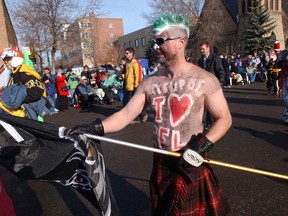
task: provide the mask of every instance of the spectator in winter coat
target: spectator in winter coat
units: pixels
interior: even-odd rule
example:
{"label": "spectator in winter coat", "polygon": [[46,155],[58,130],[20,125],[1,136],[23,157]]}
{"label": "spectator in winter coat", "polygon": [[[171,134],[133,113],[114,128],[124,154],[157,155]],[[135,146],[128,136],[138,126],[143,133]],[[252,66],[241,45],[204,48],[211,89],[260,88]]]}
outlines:
{"label": "spectator in winter coat", "polygon": [[88,81],[87,77],[83,76],[82,75],[81,80],[80,84],[77,87],[75,93],[76,94],[78,99],[78,103],[80,104],[81,108],[81,109],[85,109],[89,108],[93,106],[95,96],[94,95],[93,89],[89,83],[88,85]]}
{"label": "spectator in winter coat", "polygon": [[211,45],[208,41],[205,41],[200,44],[200,48],[201,56],[199,60],[198,61],[198,66],[214,74],[218,79],[222,87],[223,86],[225,85],[225,72],[222,65],[221,59],[215,54],[210,53]]}
{"label": "spectator in winter coat", "polygon": [[229,88],[231,87],[230,82],[230,69],[229,65],[230,66],[228,61],[228,57],[226,54],[225,56],[223,55],[218,56],[220,57],[223,67],[223,68],[225,72],[225,83],[224,88]]}
{"label": "spectator in winter coat", "polygon": [[[4,111],[10,114],[22,117],[26,117],[37,120],[38,118],[50,113],[51,105],[46,97],[46,91],[45,84],[42,82],[40,74],[35,71],[24,63],[24,58],[22,53],[17,47],[4,49],[0,54],[7,69],[12,71],[11,75],[14,85],[9,85],[0,93],[1,97],[1,102],[4,101],[5,106],[0,106]],[[20,87],[21,91],[18,92],[13,90]],[[13,112],[17,109],[20,112]],[[21,107],[25,107],[24,112]],[[14,99],[8,99],[14,96]],[[17,95],[17,93],[21,93],[21,95]],[[14,102],[18,102],[15,105]]]}
{"label": "spectator in winter coat", "polygon": [[66,77],[67,85],[69,88],[69,93],[70,105],[75,106],[76,104],[75,99],[75,95],[74,95],[76,87],[79,85],[80,81],[78,77],[75,73],[73,73],[71,68],[68,68],[66,72]]}
{"label": "spectator in winter coat", "polygon": [[91,72],[88,66],[89,65],[84,65],[83,70],[81,73],[81,77],[84,76],[86,77],[89,84],[90,84],[91,74]]}
{"label": "spectator in winter coat", "polygon": [[[211,45],[208,41],[205,41],[200,44],[200,48],[201,56],[199,60],[198,61],[198,66],[215,75],[218,79],[222,87],[225,85],[225,72],[222,65],[221,59],[215,54],[210,53]],[[214,121],[214,118],[213,118],[211,113],[207,110],[205,111],[206,115],[206,121],[205,130],[209,130],[212,125]]]}
{"label": "spectator in winter coat", "polygon": [[47,66],[46,68],[43,68],[42,82],[43,81],[45,83],[47,95],[47,98],[51,105],[54,113],[60,111],[55,107],[56,105],[57,92],[56,85],[56,75],[52,75],[50,70]]}
{"label": "spectator in winter coat", "polygon": [[57,70],[57,73],[56,84],[58,92],[59,100],[59,111],[63,111],[68,110],[68,103],[69,89],[67,85],[66,79],[66,75],[63,72],[62,68],[60,66]]}
{"label": "spectator in winter coat", "polygon": [[[126,63],[126,70],[124,75],[123,73],[123,91],[124,95],[123,102],[123,107],[126,106],[134,94],[140,82],[140,69],[142,72],[141,66],[138,61],[135,57],[135,51],[133,48],[129,47],[125,49]],[[147,111],[143,110],[138,117],[131,122],[131,124],[135,123],[146,122],[148,118]]]}

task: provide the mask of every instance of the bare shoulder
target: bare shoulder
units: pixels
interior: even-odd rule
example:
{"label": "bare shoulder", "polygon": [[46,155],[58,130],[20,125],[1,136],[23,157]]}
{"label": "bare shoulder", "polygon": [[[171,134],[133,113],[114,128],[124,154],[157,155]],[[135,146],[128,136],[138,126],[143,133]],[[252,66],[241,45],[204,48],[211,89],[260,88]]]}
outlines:
{"label": "bare shoulder", "polygon": [[206,91],[210,91],[212,88],[214,92],[215,91],[221,88],[221,87],[220,83],[218,79],[214,74],[207,71],[196,65],[191,64],[191,65],[188,71],[188,74],[186,74],[186,77],[190,78],[188,79],[193,79],[202,80],[201,82],[203,83],[203,87],[205,86]]}
{"label": "bare shoulder", "polygon": [[190,64],[189,69],[187,71],[188,74],[186,74],[184,75],[195,76],[199,78],[211,79],[211,78],[213,79],[215,77],[214,74],[211,73],[196,65],[192,64]]}

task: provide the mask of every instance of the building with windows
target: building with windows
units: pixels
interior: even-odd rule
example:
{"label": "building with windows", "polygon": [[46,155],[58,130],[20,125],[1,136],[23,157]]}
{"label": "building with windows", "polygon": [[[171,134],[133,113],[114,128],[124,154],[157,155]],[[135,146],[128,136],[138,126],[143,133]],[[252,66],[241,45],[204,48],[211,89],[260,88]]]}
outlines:
{"label": "building with windows", "polygon": [[65,50],[64,58],[68,65],[73,65],[73,67],[81,67],[84,65],[88,65],[89,67],[93,67],[97,65],[101,65],[113,62],[113,58],[111,54],[113,47],[113,43],[118,40],[118,38],[124,35],[123,19],[119,18],[101,18],[95,17],[94,13],[91,13],[87,18],[83,18],[79,19],[68,27],[66,31],[66,37]]}
{"label": "building with windows", "polygon": [[[215,1],[205,1],[203,10],[212,6],[208,4],[218,4],[219,14],[225,22],[223,33],[221,37],[221,41],[214,45],[214,52],[224,54],[229,54],[235,52],[245,54],[243,38],[244,36],[243,31],[245,30],[247,23],[247,14],[254,0],[217,0]],[[282,18],[284,14],[288,15],[288,0],[262,0],[262,4],[264,4],[266,9],[268,9],[270,13],[270,17],[274,19],[276,23],[276,27],[272,33],[276,40],[280,41],[281,47],[283,49],[285,48],[285,44],[288,44],[288,30],[284,28]],[[151,39],[151,33],[152,27],[149,26],[119,38],[119,44],[125,48],[129,46],[134,48],[137,57],[145,57],[145,51]],[[199,49],[201,41],[196,38],[193,43],[189,43],[187,49],[187,53],[194,61],[200,57],[200,53]]]}
{"label": "building with windows", "polygon": [[126,35],[119,38],[118,41],[119,44],[123,49],[124,50],[129,47],[131,47],[135,49],[135,56],[138,58],[145,58],[145,53],[148,46],[151,41],[151,36],[152,26],[147,26],[149,27],[144,28]]}

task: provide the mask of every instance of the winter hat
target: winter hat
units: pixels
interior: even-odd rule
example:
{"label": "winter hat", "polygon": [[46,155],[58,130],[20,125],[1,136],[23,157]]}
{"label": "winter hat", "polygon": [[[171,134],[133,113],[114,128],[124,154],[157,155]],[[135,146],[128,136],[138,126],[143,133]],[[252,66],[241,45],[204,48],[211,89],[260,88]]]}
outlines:
{"label": "winter hat", "polygon": [[17,47],[13,47],[11,48],[7,48],[0,52],[1,56],[2,59],[4,60],[9,57],[12,57],[11,64],[11,66],[15,68],[24,63],[24,58],[22,53]]}
{"label": "winter hat", "polygon": [[274,50],[276,53],[280,52],[280,42],[279,41],[275,41],[274,44]]}

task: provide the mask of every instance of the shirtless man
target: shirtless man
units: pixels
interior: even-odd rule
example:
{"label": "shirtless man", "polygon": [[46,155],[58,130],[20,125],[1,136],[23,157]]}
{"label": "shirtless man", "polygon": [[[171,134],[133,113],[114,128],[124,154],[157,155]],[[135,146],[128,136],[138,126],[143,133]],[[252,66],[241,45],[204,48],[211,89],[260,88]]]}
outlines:
{"label": "shirtless man", "polygon": [[[192,149],[202,155],[206,155],[206,151],[227,132],[232,123],[231,116],[218,79],[212,74],[190,63],[185,60],[185,49],[189,36],[189,21],[184,15],[169,13],[158,17],[153,24],[154,48],[157,52],[158,60],[163,66],[153,76],[149,77],[141,82],[135,94],[126,106],[120,111],[103,120],[97,120],[87,125],[79,125],[72,129],[68,134],[94,133],[100,135],[121,130],[131,122],[144,109],[149,105],[151,110],[154,114],[154,128],[153,132],[155,148],[184,153],[188,149]],[[181,158],[175,158],[154,153],[153,166],[150,182],[150,187],[152,203],[152,214],[156,216],[167,215],[226,215],[229,211],[229,206],[211,168],[204,163],[199,167],[194,167]],[[203,136],[203,127],[202,120],[205,105],[216,120],[207,134]]]}

